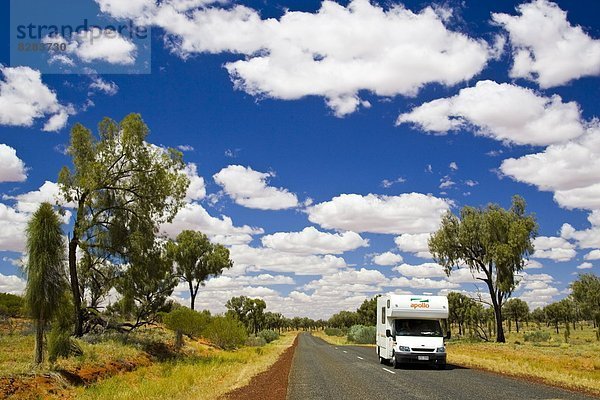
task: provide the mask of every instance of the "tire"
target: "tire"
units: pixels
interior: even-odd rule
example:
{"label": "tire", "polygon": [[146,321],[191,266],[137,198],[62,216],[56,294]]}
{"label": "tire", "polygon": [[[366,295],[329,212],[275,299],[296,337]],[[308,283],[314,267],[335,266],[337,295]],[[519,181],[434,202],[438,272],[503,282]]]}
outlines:
{"label": "tire", "polygon": [[394,369],[398,369],[400,368],[400,364],[394,354],[392,356],[392,365]]}
{"label": "tire", "polygon": [[384,364],[386,363],[386,359],[382,358],[384,357],[379,356],[379,360],[380,364]]}
{"label": "tire", "polygon": [[446,363],[442,363],[444,364],[436,364],[435,367],[437,370],[445,370],[446,368]]}

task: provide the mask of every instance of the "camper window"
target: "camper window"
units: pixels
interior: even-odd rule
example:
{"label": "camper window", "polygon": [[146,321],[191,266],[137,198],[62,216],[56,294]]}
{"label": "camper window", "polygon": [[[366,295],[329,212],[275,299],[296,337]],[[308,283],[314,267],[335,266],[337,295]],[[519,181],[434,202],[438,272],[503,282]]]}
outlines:
{"label": "camper window", "polygon": [[442,337],[443,335],[439,321],[435,320],[400,319],[396,319],[395,322],[395,333],[399,336],[429,336]]}

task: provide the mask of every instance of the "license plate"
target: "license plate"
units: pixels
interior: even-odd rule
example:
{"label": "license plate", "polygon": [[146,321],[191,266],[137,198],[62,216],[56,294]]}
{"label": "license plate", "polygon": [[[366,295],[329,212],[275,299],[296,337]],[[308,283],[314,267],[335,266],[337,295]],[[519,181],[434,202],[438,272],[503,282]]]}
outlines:
{"label": "license plate", "polygon": [[418,360],[421,361],[427,361],[429,360],[429,356],[418,356]]}

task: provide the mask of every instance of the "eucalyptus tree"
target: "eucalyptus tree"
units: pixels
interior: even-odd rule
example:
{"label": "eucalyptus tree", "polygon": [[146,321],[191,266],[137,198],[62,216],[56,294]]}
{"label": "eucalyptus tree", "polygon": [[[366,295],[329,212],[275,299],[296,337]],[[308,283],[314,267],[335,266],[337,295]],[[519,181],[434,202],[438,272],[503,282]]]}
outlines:
{"label": "eucalyptus tree", "polygon": [[532,241],[537,233],[537,226],[534,216],[525,214],[525,202],[520,196],[514,196],[511,208],[506,210],[493,203],[484,208],[463,207],[458,217],[449,212],[442,218],[440,229],[431,236],[428,244],[435,261],[444,267],[448,277],[456,268],[467,267],[487,286],[495,314],[496,324],[496,342],[506,342],[502,322],[502,304],[511,295],[517,284],[517,274],[524,269],[524,259],[534,251]]}
{"label": "eucalyptus tree", "polygon": [[598,336],[600,341],[600,277],[592,273],[588,273],[579,275],[578,279],[571,284],[570,287],[572,291],[572,297],[577,304],[583,316],[588,320],[593,320],[594,326],[598,328]]}
{"label": "eucalyptus tree", "polygon": [[75,218],[68,246],[68,264],[75,316],[75,335],[83,334],[84,314],[81,303],[85,295],[85,287],[80,287],[80,279],[77,264],[77,248],[111,260],[115,264],[127,263],[128,241],[131,231],[131,220],[136,218],[138,226],[142,222],[155,234],[160,224],[171,221],[182,206],[189,181],[183,172],[184,166],[181,153],[172,149],[165,149],[149,144],[146,140],[149,131],[139,114],[130,114],[118,123],[106,117],[99,123],[97,136],[81,124],[77,124],[72,128],[70,145],[67,151],[72,159],[72,167],[62,167],[58,181],[62,196],[75,208]]}
{"label": "eucalyptus tree", "polygon": [[507,319],[511,320],[512,319],[515,323],[517,334],[519,331],[519,321],[524,321],[528,319],[529,313],[529,307],[527,303],[520,299],[516,298],[512,298],[505,303],[503,307],[503,311],[507,318]]}
{"label": "eucalyptus tree", "polygon": [[187,283],[190,295],[190,307],[193,311],[195,307],[195,300],[200,287],[209,277],[222,275],[224,269],[229,269],[234,265],[230,258],[229,250],[220,244],[214,244],[201,232],[189,230],[185,230],[177,235],[176,240],[168,243],[167,247],[169,256],[175,261],[176,272],[178,276],[183,282]]}
{"label": "eucalyptus tree", "polygon": [[49,321],[51,321],[61,307],[68,289],[68,284],[65,272],[65,249],[63,233],[61,227],[60,219],[49,203],[42,203],[33,215],[28,223],[26,233],[27,240],[26,247],[28,258],[26,265],[27,281],[24,298],[25,305],[35,323],[36,330],[35,341],[35,352],[34,361],[38,364],[43,363],[44,345],[44,331]]}

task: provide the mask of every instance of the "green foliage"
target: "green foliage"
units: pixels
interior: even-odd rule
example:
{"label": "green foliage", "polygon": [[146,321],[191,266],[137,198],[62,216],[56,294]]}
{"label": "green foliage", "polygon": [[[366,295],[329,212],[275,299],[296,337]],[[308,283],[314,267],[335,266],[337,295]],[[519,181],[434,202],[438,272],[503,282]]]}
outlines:
{"label": "green foliage", "polygon": [[571,284],[572,296],[575,302],[579,307],[587,319],[596,321],[596,325],[600,325],[600,277],[599,277],[592,273],[578,275],[578,279]]}
{"label": "green foliage", "polygon": [[532,241],[537,231],[537,225],[534,217],[525,213],[525,202],[520,196],[514,196],[510,210],[506,210],[497,205],[491,204],[485,208],[463,207],[459,218],[450,212],[443,217],[440,229],[429,240],[429,249],[435,261],[444,267],[449,276],[455,268],[465,265],[473,272],[483,274],[482,281],[487,284],[496,316],[497,334],[497,342],[505,342],[502,324],[502,304],[511,294],[517,285],[516,274],[523,269],[526,257],[534,251]]}
{"label": "green foliage", "polygon": [[167,246],[169,256],[176,262],[176,271],[181,280],[188,284],[190,295],[190,308],[193,310],[195,306],[195,299],[200,286],[210,277],[221,275],[224,269],[228,269],[232,267],[233,263],[230,258],[229,250],[220,244],[214,244],[210,242],[206,235],[196,231],[185,230],[178,234],[175,242],[170,241]]}
{"label": "green foliage", "polygon": [[507,318],[512,319],[515,323],[517,332],[519,332],[519,321],[523,321],[527,319],[529,315],[529,307],[527,303],[520,299],[516,298],[512,298],[507,301],[503,306],[503,313]]}
{"label": "green foliage", "polygon": [[267,342],[264,337],[252,335],[246,339],[245,345],[247,346],[254,347],[261,347],[267,344]]}
{"label": "green foliage", "polygon": [[248,336],[245,326],[238,320],[230,316],[215,316],[211,321],[203,332],[203,336],[210,340],[215,345],[226,350],[236,349],[243,345]]}
{"label": "green foliage", "polygon": [[256,334],[261,330],[265,322],[265,315],[264,311],[266,307],[265,301],[261,299],[255,299],[244,296],[240,296],[238,297],[234,297],[227,301],[226,306],[228,315],[244,324],[249,332]]}
{"label": "green foliage", "polygon": [[269,343],[279,338],[279,334],[276,332],[272,330],[262,330],[256,335],[262,338],[267,342],[265,343]]}
{"label": "green foliage", "polygon": [[338,328],[348,328],[354,325],[358,324],[359,317],[356,312],[347,311],[343,310],[335,314],[330,318],[328,322],[330,326]]}
{"label": "green foliage", "polygon": [[325,334],[329,336],[334,336],[341,337],[345,336],[345,332],[341,329],[328,327],[324,329]]}
{"label": "green foliage", "polygon": [[550,340],[551,336],[549,332],[540,330],[535,330],[537,331],[530,332],[526,332],[524,335],[524,340],[527,342],[539,343],[540,342],[546,342]]}
{"label": "green foliage", "polygon": [[24,298],[25,305],[36,325],[36,339],[35,362],[39,364],[43,361],[43,333],[48,322],[55,317],[61,308],[65,293],[68,287],[64,269],[64,241],[59,218],[49,203],[42,203],[29,221],[26,232],[27,238],[26,248],[28,259],[26,267],[27,281]]}
{"label": "green foliage", "polygon": [[[153,239],[162,223],[171,221],[182,206],[189,181],[183,172],[185,166],[180,152],[155,146],[147,142],[148,128],[138,114],[130,114],[119,123],[107,118],[100,122],[97,136],[80,124],[76,124],[71,131],[71,141],[68,152],[72,159],[73,168],[62,167],[58,181],[62,196],[67,201],[75,204],[75,220],[69,244],[69,269],[76,321],[76,335],[83,334],[83,314],[81,303],[86,291],[93,293],[92,297],[108,292],[113,283],[111,277],[106,278],[92,267],[90,279],[84,275],[79,282],[80,272],[76,263],[76,255],[78,246],[91,257],[91,262],[86,263],[86,267],[94,266],[99,261],[110,259],[112,263],[127,265],[131,263],[130,251],[136,247],[134,243],[136,234]],[[97,282],[102,289],[90,287],[90,282]]]}
{"label": "green foliage", "polygon": [[378,295],[370,299],[365,299],[357,310],[358,319],[358,323],[364,325],[375,325],[377,321],[377,298],[381,295]]}
{"label": "green foliage", "polygon": [[9,317],[21,317],[25,315],[24,308],[24,301],[23,297],[7,293],[0,293],[0,316]]}
{"label": "green foliage", "polygon": [[180,307],[163,316],[162,318],[163,322],[167,328],[174,331],[176,335],[176,347],[179,348],[183,345],[183,335],[193,338],[201,335],[202,332],[210,322],[210,314],[208,311],[198,312],[185,307]]}
{"label": "green foliage", "polygon": [[347,339],[351,342],[359,344],[374,344],[376,341],[376,326],[371,326],[355,325],[349,328]]}
{"label": "green foliage", "polygon": [[126,271],[120,276],[116,283],[116,288],[123,297],[121,301],[123,315],[130,316],[134,321],[122,325],[129,328],[133,329],[156,321],[159,312],[164,311],[168,297],[171,295],[177,283],[177,279],[174,275],[170,262],[166,256],[163,248],[154,242],[154,238],[145,236],[141,233],[136,233],[131,240],[132,246],[130,253],[130,264]]}

